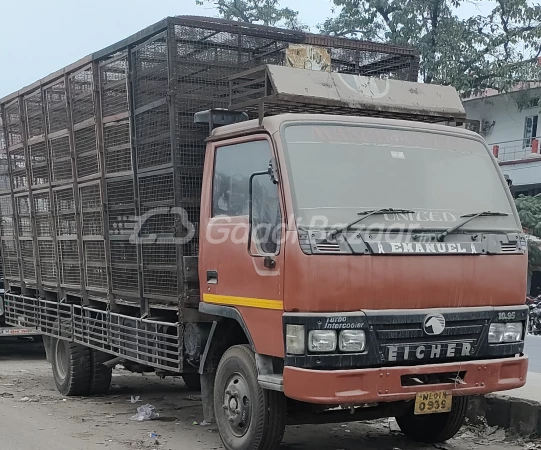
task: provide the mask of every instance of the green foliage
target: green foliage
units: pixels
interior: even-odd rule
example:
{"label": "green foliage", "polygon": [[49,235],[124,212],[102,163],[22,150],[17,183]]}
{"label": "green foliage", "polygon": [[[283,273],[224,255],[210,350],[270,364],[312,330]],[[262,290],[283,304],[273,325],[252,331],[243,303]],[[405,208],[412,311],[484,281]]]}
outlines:
{"label": "green foliage", "polygon": [[[515,202],[524,231],[528,234],[537,238],[541,238],[541,195],[531,196],[526,196],[520,195],[515,201]],[[540,248],[541,242],[530,239],[528,241],[529,264],[530,268],[541,266],[541,250]]]}
{"label": "green foliage", "polygon": [[415,46],[421,53],[421,75],[424,82],[453,85],[465,96],[478,93],[488,88],[505,92],[518,83],[539,80],[541,71],[537,59],[541,54],[541,6],[524,0],[468,0],[470,7],[480,11],[490,5],[491,11],[488,15],[479,14],[462,19],[456,12],[467,0],[333,0],[337,14],[321,23],[320,28],[322,33]]}
{"label": "green foliage", "polygon": [[298,12],[290,8],[281,8],[279,4],[279,0],[195,0],[198,5],[209,4],[214,6],[222,17],[226,19],[269,26],[278,26],[295,30],[302,30],[308,28],[298,20]]}

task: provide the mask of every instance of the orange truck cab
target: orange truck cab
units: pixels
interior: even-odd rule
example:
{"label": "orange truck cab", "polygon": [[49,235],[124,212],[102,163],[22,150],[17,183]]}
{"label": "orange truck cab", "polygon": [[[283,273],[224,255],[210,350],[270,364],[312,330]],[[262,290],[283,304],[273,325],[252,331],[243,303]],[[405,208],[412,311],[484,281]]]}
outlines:
{"label": "orange truck cab", "polygon": [[[201,366],[204,397],[214,408],[207,408],[208,420],[216,420],[227,448],[271,448],[280,441],[286,416],[297,423],[396,416],[403,433],[418,441],[437,442],[449,439],[460,429],[466,412],[468,396],[516,388],[525,385],[528,361],[523,354],[527,310],[524,304],[527,267],[526,245],[518,216],[504,177],[484,140],[474,132],[433,122],[460,115],[461,103],[454,89],[389,81],[384,101],[372,94],[370,108],[365,97],[353,102],[343,76],[276,67],[267,68],[276,100],[294,80],[304,86],[310,102],[327,106],[331,89],[345,106],[345,115],[283,113],[215,128],[207,142],[202,196],[199,269],[202,296],[199,311],[224,319],[214,324]],[[410,121],[375,117],[387,115],[394,108],[395,116],[405,115]],[[368,79],[352,76],[357,87]],[[327,81],[326,91],[319,91],[321,79]]]}

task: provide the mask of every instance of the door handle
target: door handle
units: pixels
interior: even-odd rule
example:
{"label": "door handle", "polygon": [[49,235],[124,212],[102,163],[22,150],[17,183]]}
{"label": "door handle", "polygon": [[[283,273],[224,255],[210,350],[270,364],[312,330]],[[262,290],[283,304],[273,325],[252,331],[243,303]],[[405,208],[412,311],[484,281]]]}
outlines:
{"label": "door handle", "polygon": [[215,270],[207,270],[207,284],[217,284],[218,282],[218,272]]}

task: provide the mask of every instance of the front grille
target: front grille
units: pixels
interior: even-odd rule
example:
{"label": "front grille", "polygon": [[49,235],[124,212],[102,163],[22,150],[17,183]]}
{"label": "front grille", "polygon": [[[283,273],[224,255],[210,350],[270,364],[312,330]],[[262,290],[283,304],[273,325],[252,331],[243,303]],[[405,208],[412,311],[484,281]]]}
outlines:
{"label": "front grille", "polygon": [[[492,319],[491,310],[477,311],[454,312],[443,314],[445,318],[445,329],[438,335],[430,335],[424,329],[423,324],[428,315],[427,312],[408,314],[399,314],[385,313],[367,314],[367,320],[374,333],[381,357],[383,361],[411,361],[432,359],[436,354],[439,360],[447,358],[453,359],[474,356],[482,336],[486,335],[485,329]],[[422,348],[417,354],[418,347]]]}
{"label": "front grille", "polygon": [[513,253],[517,251],[518,250],[517,245],[516,243],[502,243],[501,246],[501,252],[504,253]]}
{"label": "front grille", "polygon": [[318,252],[325,253],[330,252],[334,253],[342,251],[341,250],[339,244],[335,243],[321,243],[316,245],[316,248]]}

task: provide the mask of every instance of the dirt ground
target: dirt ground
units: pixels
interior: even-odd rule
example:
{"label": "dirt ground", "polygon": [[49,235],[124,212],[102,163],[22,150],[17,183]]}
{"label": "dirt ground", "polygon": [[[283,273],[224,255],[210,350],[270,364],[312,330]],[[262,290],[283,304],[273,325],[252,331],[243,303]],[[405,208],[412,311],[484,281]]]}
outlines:
{"label": "dirt ground", "polygon": [[[82,450],[101,449],[116,450],[137,449],[176,450],[180,449],[199,450],[215,450],[224,448],[214,426],[201,426],[202,414],[200,397],[197,392],[189,391],[180,379],[160,379],[152,374],[146,375],[132,374],[122,369],[114,369],[112,391],[106,396],[87,398],[65,398],[56,391],[49,364],[45,360],[42,344],[26,341],[2,339],[0,343],[0,408],[1,450]],[[426,449],[467,450],[479,448],[515,450],[541,448],[533,444],[506,436],[503,430],[464,427],[457,438],[444,445],[432,446],[420,446],[407,441],[386,419],[368,423],[287,427],[281,450],[354,450],[358,449],[369,450],[382,449],[395,450]],[[138,407],[147,403],[153,405],[161,416],[158,420],[139,422],[130,420]],[[131,396],[140,396],[137,403],[131,404]]]}

